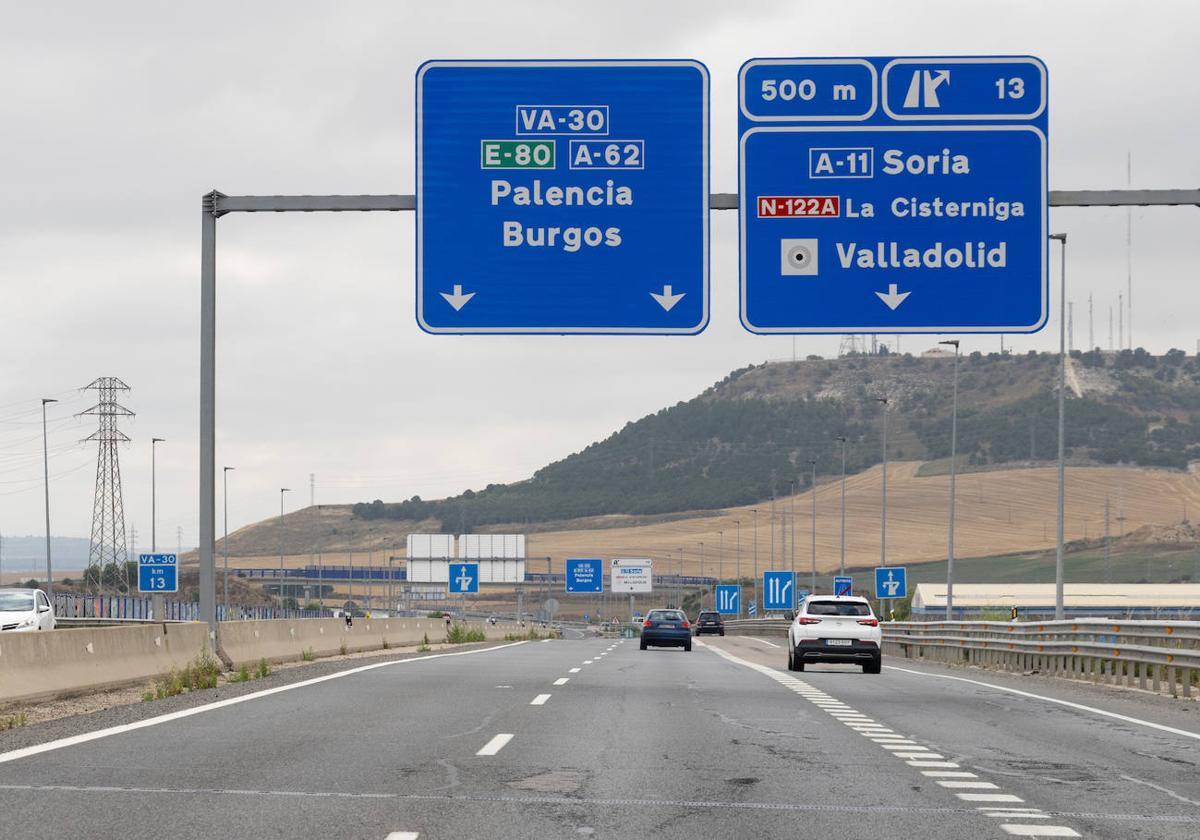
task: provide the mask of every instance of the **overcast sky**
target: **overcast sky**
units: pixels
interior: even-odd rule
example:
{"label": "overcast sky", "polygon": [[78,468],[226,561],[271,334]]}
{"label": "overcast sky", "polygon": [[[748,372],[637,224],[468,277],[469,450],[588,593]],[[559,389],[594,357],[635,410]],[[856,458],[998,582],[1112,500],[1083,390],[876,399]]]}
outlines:
{"label": "overcast sky", "polygon": [[[148,545],[150,437],[162,437],[158,465],[160,547],[197,541],[198,255],[200,196],[214,186],[227,193],[413,193],[413,73],[429,58],[676,57],[703,60],[712,76],[712,189],[736,191],[736,73],[742,61],[754,56],[1035,54],[1050,68],[1051,189],[1124,187],[1128,151],[1136,187],[1200,186],[1200,88],[1195,81],[1200,5],[1193,2],[757,2],[509,2],[210,3],[7,3],[0,33],[0,355],[0,533],[41,533],[43,526],[39,397],[59,397],[50,411],[51,495],[55,534],[86,536],[90,527],[96,448],[77,444],[95,425],[73,417],[92,397],[75,390],[99,376],[120,376],[133,388],[124,401],[138,416],[123,427],[134,441],[121,452],[127,522]],[[522,477],[649,412],[691,397],[735,367],[792,355],[792,338],[750,336],[738,324],[736,213],[712,214],[712,325],[699,338],[429,337],[413,321],[413,214],[226,216],[218,230],[218,466],[235,465],[230,482],[230,529],[278,511],[280,486],[292,487],[288,510],[309,502],[309,474],[315,472],[317,503],[441,495]],[[1135,342],[1153,350],[1196,349],[1200,295],[1194,254],[1200,209],[1164,207],[1134,213]],[[1051,226],[1071,233],[1069,277],[1077,347],[1086,344],[1086,296],[1095,295],[1097,344],[1107,344],[1108,310],[1125,281],[1124,210],[1053,210]],[[1056,323],[1039,335],[1011,338],[1016,350],[1056,348]],[[798,353],[836,353],[837,337],[797,339]],[[966,337],[963,350],[998,350],[999,339]],[[923,350],[934,338],[902,339],[901,350]]]}

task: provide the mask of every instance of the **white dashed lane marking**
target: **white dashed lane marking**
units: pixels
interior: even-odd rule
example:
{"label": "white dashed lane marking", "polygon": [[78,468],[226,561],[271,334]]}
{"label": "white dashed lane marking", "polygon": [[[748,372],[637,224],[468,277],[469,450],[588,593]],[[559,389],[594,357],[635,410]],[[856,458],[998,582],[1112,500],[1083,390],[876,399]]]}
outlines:
{"label": "white dashed lane marking", "polygon": [[530,705],[543,705],[550,699],[551,695],[549,694],[538,694],[530,703]]}
{"label": "white dashed lane marking", "polygon": [[569,678],[565,677],[564,678],[560,678],[554,681],[553,685],[557,686],[561,686],[566,684],[569,680]]}
{"label": "white dashed lane marking", "polygon": [[582,668],[577,667],[569,669],[569,673],[578,673],[582,670],[580,669]]}
{"label": "white dashed lane marking", "polygon": [[419,832],[398,831],[389,833],[384,840],[418,840],[419,836]]}
{"label": "white dashed lane marking", "polygon": [[510,733],[502,733],[495,736],[483,747],[475,754],[478,756],[494,756],[502,749],[513,739],[514,735]]}
{"label": "white dashed lane marking", "polygon": [[[997,819],[1012,820],[1000,826],[1008,835],[1026,837],[1080,837],[1078,833],[1069,827],[1035,822],[1050,819],[1048,815],[1035,808],[1026,808],[1012,803],[1024,803],[1019,796],[1001,792],[998,784],[978,778],[977,774],[959,769],[959,764],[946,760],[944,756],[891,729],[825,693],[799,680],[770,668],[746,661],[719,649],[709,647],[718,655],[763,673],[798,694],[848,727],[912,767],[920,769],[921,774],[934,780],[938,786],[954,793],[957,798],[965,802],[1005,804],[976,805],[982,815]],[[765,640],[752,639],[773,645]]]}

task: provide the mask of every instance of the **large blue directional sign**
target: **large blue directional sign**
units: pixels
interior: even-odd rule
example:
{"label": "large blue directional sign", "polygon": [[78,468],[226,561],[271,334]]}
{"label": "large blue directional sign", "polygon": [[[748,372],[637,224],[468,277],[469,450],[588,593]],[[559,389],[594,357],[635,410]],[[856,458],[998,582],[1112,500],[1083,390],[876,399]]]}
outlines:
{"label": "large blue directional sign", "polygon": [[154,553],[156,554],[140,554],[138,560],[138,579],[139,591],[143,593],[174,593],[178,591],[177,558],[176,554]]}
{"label": "large blue directional sign", "polygon": [[1045,326],[1048,313],[1047,71],[1041,60],[1029,57],[938,58],[753,59],[742,66],[739,78],[739,138],[741,321],[755,333],[1033,332]]}
{"label": "large blue directional sign", "polygon": [[740,615],[740,594],[738,585],[719,585],[715,587],[715,599],[717,612],[721,614],[732,615]]}
{"label": "large blue directional sign", "polygon": [[907,597],[906,572],[906,567],[876,567],[875,572],[875,595],[877,599],[903,598]]}
{"label": "large blue directional sign", "polygon": [[478,593],[479,589],[479,567],[477,563],[450,563],[448,569],[448,593],[455,594]]}
{"label": "large blue directional sign", "polygon": [[793,610],[795,593],[794,574],[789,571],[766,571],[763,575],[763,609],[767,611],[774,610]]}
{"label": "large blue directional sign", "polygon": [[852,577],[846,576],[835,576],[834,581],[834,596],[851,596],[853,593],[853,581]]}
{"label": "large blue directional sign", "polygon": [[433,333],[569,333],[694,334],[708,322],[709,76],[702,63],[680,61],[431,61],[421,65],[416,76],[417,200],[416,312],[420,328]]}
{"label": "large blue directional sign", "polygon": [[598,593],[603,592],[603,563],[601,559],[595,558],[570,558],[565,561],[566,577],[565,591],[569,593]]}

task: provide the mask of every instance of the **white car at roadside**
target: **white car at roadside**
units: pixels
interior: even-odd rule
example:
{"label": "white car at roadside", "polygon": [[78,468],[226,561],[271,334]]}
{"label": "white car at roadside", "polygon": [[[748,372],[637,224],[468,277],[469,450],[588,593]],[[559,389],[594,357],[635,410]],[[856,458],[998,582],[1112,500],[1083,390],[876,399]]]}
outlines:
{"label": "white car at roadside", "polygon": [[9,589],[0,589],[0,631],[14,631],[19,632],[55,629],[56,623],[53,610],[44,592],[38,589]]}
{"label": "white car at roadside", "polygon": [[806,598],[799,607],[788,632],[788,668],[793,671],[803,671],[806,663],[842,663],[861,664],[865,673],[881,673],[881,629],[868,601],[864,598],[851,596],[828,596],[814,595]]}

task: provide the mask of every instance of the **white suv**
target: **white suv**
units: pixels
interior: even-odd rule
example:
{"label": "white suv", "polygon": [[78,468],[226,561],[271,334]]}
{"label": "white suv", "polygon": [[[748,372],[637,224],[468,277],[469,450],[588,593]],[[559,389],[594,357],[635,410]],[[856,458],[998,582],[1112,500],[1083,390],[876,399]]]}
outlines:
{"label": "white suv", "polygon": [[868,601],[862,597],[813,595],[806,598],[801,604],[788,632],[788,669],[794,671],[803,671],[806,662],[821,662],[862,664],[864,673],[881,673],[881,629]]}

